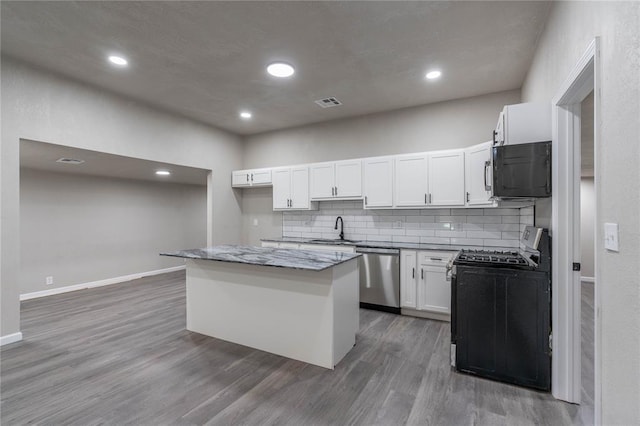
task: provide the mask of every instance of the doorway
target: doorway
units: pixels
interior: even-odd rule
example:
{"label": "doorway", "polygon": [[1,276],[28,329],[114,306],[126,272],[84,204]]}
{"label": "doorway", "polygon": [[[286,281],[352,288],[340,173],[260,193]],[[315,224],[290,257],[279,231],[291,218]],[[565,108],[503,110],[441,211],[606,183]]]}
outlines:
{"label": "doorway", "polygon": [[580,244],[581,282],[580,286],[581,296],[581,386],[580,413],[584,424],[594,424],[594,346],[594,305],[595,267],[595,217],[594,213],[596,208],[594,169],[594,92],[592,91],[581,103],[581,110],[580,115],[581,121],[580,132],[581,146],[580,151],[581,157],[580,196]]}
{"label": "doorway", "polygon": [[[589,97],[593,93],[593,139],[593,165],[594,199],[598,198],[598,168],[596,163],[599,139],[599,39],[595,38],[569,75],[552,101],[553,119],[552,216],[552,286],[553,357],[552,362],[552,392],[555,398],[578,404],[582,402],[582,312],[581,231],[580,213],[582,166],[582,107],[590,102]],[[587,307],[593,314],[593,423],[600,423],[600,310],[600,295],[599,286],[594,286],[593,308]],[[594,251],[593,262],[593,279],[598,283],[598,254]],[[598,223],[598,208],[592,208],[594,225]],[[586,411],[589,402],[584,400]]]}

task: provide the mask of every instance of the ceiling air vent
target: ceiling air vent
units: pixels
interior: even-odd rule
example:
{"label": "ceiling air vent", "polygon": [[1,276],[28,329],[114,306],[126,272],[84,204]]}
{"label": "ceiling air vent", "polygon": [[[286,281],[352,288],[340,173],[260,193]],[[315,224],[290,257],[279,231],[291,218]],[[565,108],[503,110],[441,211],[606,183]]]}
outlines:
{"label": "ceiling air vent", "polygon": [[343,104],[334,97],[329,97],[327,98],[326,98],[314,101],[316,104],[323,108],[335,107],[336,106],[342,105]]}
{"label": "ceiling air vent", "polygon": [[69,158],[64,158],[64,157],[57,160],[55,161],[59,163],[60,163],[77,165],[85,162],[84,160]]}

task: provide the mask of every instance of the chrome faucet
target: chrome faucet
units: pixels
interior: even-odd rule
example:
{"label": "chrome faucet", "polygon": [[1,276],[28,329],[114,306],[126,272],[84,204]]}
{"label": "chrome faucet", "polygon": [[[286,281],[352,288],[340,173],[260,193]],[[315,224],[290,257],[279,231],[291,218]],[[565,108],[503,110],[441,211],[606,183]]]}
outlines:
{"label": "chrome faucet", "polygon": [[340,240],[344,240],[344,229],[343,231],[344,224],[343,220],[341,216],[338,216],[336,220],[335,226],[334,229],[337,230],[338,228],[338,220],[339,220],[341,225],[340,229],[340,233],[339,236]]}

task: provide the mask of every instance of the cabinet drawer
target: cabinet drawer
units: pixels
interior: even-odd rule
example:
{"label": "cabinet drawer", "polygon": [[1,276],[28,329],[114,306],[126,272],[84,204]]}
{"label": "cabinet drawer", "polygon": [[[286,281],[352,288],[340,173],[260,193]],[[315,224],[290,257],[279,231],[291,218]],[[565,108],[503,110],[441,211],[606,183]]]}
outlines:
{"label": "cabinet drawer", "polygon": [[454,252],[419,251],[418,254],[418,262],[421,264],[429,264],[446,266],[446,265],[454,255]]}

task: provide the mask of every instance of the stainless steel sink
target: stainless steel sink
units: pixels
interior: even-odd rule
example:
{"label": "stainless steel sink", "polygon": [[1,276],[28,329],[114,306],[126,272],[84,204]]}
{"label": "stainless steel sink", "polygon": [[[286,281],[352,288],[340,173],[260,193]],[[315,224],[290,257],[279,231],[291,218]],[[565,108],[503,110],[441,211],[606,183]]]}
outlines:
{"label": "stainless steel sink", "polygon": [[312,239],[308,241],[311,243],[322,243],[326,244],[343,245],[351,245],[356,243],[359,241],[350,240],[346,239],[342,240],[338,239]]}

